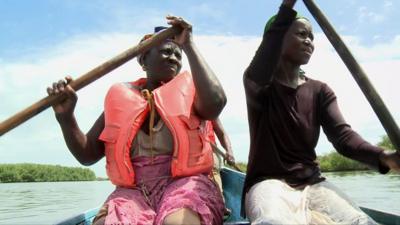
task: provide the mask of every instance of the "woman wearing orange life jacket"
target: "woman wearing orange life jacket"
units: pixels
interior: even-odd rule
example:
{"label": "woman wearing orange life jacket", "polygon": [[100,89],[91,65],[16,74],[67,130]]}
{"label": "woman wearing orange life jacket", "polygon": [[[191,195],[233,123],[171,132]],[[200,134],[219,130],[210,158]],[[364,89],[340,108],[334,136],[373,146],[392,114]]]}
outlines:
{"label": "woman wearing orange life jacket", "polygon": [[[114,84],[106,95],[104,111],[86,135],[81,131],[74,116],[74,109],[78,96],[68,84],[72,79],[70,77],[53,84],[52,88],[47,89],[49,95],[65,92],[69,98],[53,107],[68,147],[77,160],[84,165],[92,165],[106,155],[107,173],[111,181],[118,187],[108,198],[94,220],[94,224],[222,224],[222,220],[224,208],[222,198],[218,189],[208,176],[212,169],[213,164],[211,147],[209,143],[206,126],[207,120],[216,119],[226,103],[226,96],[218,80],[198,51],[192,39],[192,26],[180,17],[167,16],[168,24],[183,27],[183,32],[172,40],[168,40],[137,58],[147,76],[134,82]],[[186,52],[192,74],[188,72],[179,73],[181,68],[182,51]]]}

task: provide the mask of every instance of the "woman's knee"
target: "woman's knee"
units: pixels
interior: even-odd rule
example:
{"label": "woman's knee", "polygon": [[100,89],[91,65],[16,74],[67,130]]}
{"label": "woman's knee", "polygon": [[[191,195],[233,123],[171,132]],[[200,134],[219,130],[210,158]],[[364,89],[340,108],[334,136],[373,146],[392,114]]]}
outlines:
{"label": "woman's knee", "polygon": [[101,217],[101,218],[96,219],[98,220],[93,221],[92,225],[104,225],[105,223],[105,217]]}
{"label": "woman's knee", "polygon": [[199,215],[195,212],[190,209],[184,208],[183,208],[166,216],[163,222],[164,225],[179,225],[188,224],[199,225],[201,224]]}
{"label": "woman's knee", "polygon": [[108,205],[106,204],[102,206],[99,211],[95,217],[92,222],[92,225],[103,225],[105,224],[105,220],[108,213]]}

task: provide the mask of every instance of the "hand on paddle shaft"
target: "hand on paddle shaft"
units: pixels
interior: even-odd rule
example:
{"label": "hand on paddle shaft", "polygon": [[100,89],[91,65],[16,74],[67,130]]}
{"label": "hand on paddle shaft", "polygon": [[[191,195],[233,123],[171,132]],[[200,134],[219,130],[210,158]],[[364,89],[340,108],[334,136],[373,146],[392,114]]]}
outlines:
{"label": "hand on paddle shaft", "polygon": [[[229,140],[224,140],[222,144],[226,152],[225,156],[224,154],[224,159],[228,165],[232,166],[236,166],[235,159],[233,153],[232,147]],[[227,138],[226,134],[224,137],[225,138]]]}
{"label": "hand on paddle shaft", "polygon": [[400,156],[399,152],[394,152],[396,151],[390,152],[385,151],[383,152],[382,152],[379,159],[380,159],[381,164],[385,165],[386,166],[392,170],[396,171],[396,172],[400,173]]}
{"label": "hand on paddle shaft", "polygon": [[173,26],[179,26],[183,29],[181,33],[178,35],[174,37],[174,42],[176,43],[184,49],[187,45],[192,43],[193,39],[192,38],[192,25],[190,24],[181,17],[177,17],[172,15],[168,15],[167,17],[166,15],[167,23]]}
{"label": "hand on paddle shaft", "polygon": [[66,98],[60,102],[57,103],[52,106],[55,113],[58,121],[71,119],[73,116],[74,109],[76,105],[78,97],[75,91],[69,84],[72,80],[71,76],[67,76],[66,75],[65,80],[59,80],[58,82],[54,82],[52,86],[47,88],[47,93],[50,95],[57,95],[61,93],[65,94]]}
{"label": "hand on paddle shaft", "polygon": [[296,2],[296,0],[283,0],[282,3],[282,5],[284,5],[290,8],[293,8]]}
{"label": "hand on paddle shaft", "polygon": [[226,162],[227,164],[231,166],[237,170],[241,172],[240,168],[236,165],[235,160],[233,156],[233,154],[232,149],[228,150],[226,150],[226,154],[224,154],[224,152],[218,148],[218,146],[212,142],[210,142],[210,143],[212,147],[214,152],[218,155],[224,158],[224,163]]}
{"label": "hand on paddle shaft", "polygon": [[228,151],[227,151],[225,155],[225,159],[228,165],[232,166],[235,165],[235,158],[234,158],[232,150]]}

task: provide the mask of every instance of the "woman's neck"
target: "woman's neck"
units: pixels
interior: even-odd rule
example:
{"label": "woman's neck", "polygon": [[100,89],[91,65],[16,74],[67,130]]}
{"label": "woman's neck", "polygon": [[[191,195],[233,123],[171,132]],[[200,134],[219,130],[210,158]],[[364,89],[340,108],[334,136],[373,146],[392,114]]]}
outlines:
{"label": "woman's neck", "polygon": [[158,74],[150,73],[148,70],[146,74],[147,78],[146,83],[145,82],[144,88],[149,90],[152,91],[155,89],[156,89],[166,83],[167,83],[174,78],[176,74],[172,74],[172,73],[161,76],[157,75]]}
{"label": "woman's neck", "polygon": [[289,64],[291,63],[280,62],[275,72],[275,79],[280,83],[293,88],[297,88],[297,87],[305,82],[304,76],[300,76],[300,67],[297,65]]}
{"label": "woman's neck", "polygon": [[144,85],[144,89],[146,89],[150,91],[152,91],[160,86],[161,85],[158,85],[148,80]]}

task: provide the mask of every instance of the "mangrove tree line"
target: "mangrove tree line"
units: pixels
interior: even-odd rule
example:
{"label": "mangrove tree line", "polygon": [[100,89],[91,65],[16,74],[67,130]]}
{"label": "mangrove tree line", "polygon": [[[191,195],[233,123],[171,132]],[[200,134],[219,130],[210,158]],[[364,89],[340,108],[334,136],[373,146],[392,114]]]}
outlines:
{"label": "mangrove tree line", "polygon": [[0,183],[19,182],[44,182],[67,181],[92,181],[96,179],[95,173],[91,170],[87,168],[73,167],[68,167],[56,165],[47,165],[27,163],[23,163],[19,164],[0,164]]}

